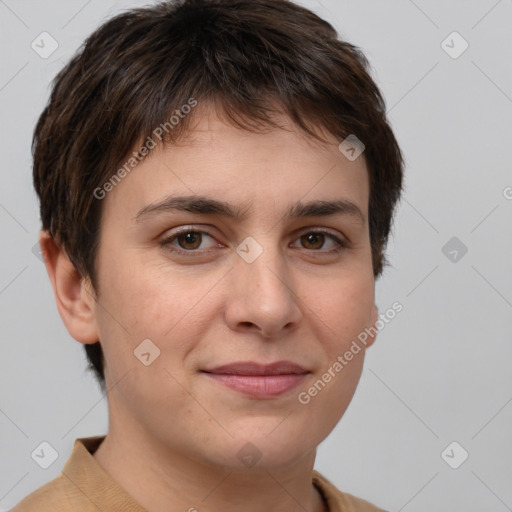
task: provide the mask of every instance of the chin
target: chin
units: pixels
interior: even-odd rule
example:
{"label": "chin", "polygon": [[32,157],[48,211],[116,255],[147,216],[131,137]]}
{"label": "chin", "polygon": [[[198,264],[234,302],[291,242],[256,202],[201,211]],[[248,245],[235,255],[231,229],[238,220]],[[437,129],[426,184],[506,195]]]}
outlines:
{"label": "chin", "polygon": [[224,463],[234,469],[246,468],[275,469],[284,468],[292,465],[312,451],[316,446],[310,447],[311,440],[306,446],[303,439],[311,439],[291,423],[285,427],[286,420],[280,425],[281,420],[274,418],[264,418],[265,422],[259,422],[251,425],[247,424],[247,428],[238,430],[238,432],[230,431],[233,435],[233,439],[226,439],[226,453],[233,454]]}

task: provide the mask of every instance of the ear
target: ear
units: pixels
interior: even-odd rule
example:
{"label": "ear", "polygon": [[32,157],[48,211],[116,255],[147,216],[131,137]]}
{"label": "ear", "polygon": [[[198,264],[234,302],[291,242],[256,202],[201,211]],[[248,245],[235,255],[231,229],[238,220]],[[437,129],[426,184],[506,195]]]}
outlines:
{"label": "ear", "polygon": [[40,232],[39,241],[46,268],[52,285],[58,311],[67,329],[72,337],[83,344],[90,344],[99,341],[95,320],[95,293],[88,280],[82,277],[71,262],[65,252],[46,230]]}
{"label": "ear", "polygon": [[369,334],[366,343],[366,348],[370,347],[375,341],[377,334],[378,329],[375,325],[378,319],[378,307],[374,304],[371,312],[370,319],[370,323],[368,328]]}

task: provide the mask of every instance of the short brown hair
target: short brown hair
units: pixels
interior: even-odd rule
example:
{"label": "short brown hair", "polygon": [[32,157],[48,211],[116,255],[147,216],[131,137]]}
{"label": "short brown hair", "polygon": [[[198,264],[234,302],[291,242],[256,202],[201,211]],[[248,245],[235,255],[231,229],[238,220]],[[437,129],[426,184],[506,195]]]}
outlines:
{"label": "short brown hair", "polygon": [[[265,126],[276,126],[272,116],[276,105],[305,132],[319,139],[317,126],[341,140],[353,134],[365,145],[364,157],[369,172],[370,194],[368,210],[373,272],[377,279],[388,263],[384,254],[396,204],[402,191],[403,160],[399,147],[386,118],[385,104],[380,92],[370,75],[368,61],[358,48],[340,39],[332,26],[310,11],[287,0],[169,0],[150,7],[129,10],[108,20],[89,37],[79,51],[54,79],[50,98],[36,125],[32,145],[34,186],[39,198],[42,226],[66,252],[76,269],[98,290],[96,263],[102,202],[94,192],[108,181],[140,140],[145,140],[179,108],[191,100],[212,102],[236,125],[254,132]],[[105,386],[101,345],[97,343],[84,345],[90,367],[95,373],[103,390]],[[185,132],[192,118],[191,113],[163,135],[163,142],[173,143]]]}

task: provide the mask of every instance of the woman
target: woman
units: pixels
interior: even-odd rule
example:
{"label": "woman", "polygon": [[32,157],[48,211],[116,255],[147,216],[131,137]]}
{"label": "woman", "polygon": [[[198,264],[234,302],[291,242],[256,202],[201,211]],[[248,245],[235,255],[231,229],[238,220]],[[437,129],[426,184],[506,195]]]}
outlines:
{"label": "woman", "polygon": [[13,511],[50,510],[213,511],[378,511],[383,509],[341,491],[313,468],[317,446],[328,436],[346,411],[361,375],[365,352],[376,338],[375,282],[386,263],[384,253],[394,209],[401,192],[403,165],[400,150],[386,119],[384,103],[360,50],[338,39],[333,27],[306,9],[285,0],[181,0],[126,12],[104,23],[56,78],[49,104],[39,119],[34,136],[34,184],[40,200],[42,225],[40,243],[60,314],[72,337],[83,343],[91,366],[108,397],[109,427],[107,435],[78,439],[61,475],[24,499]]}

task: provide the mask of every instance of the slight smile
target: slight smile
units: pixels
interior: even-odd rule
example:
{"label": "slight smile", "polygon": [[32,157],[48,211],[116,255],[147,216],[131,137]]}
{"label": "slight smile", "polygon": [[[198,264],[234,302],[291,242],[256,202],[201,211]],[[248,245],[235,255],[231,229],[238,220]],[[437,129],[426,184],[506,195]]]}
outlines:
{"label": "slight smile", "polygon": [[244,394],[258,398],[269,398],[281,395],[291,390],[300,384],[310,372],[299,365],[289,361],[281,361],[271,364],[261,364],[253,362],[243,362],[233,363],[217,367],[210,370],[202,370],[202,372],[218,382],[234,390]]}

